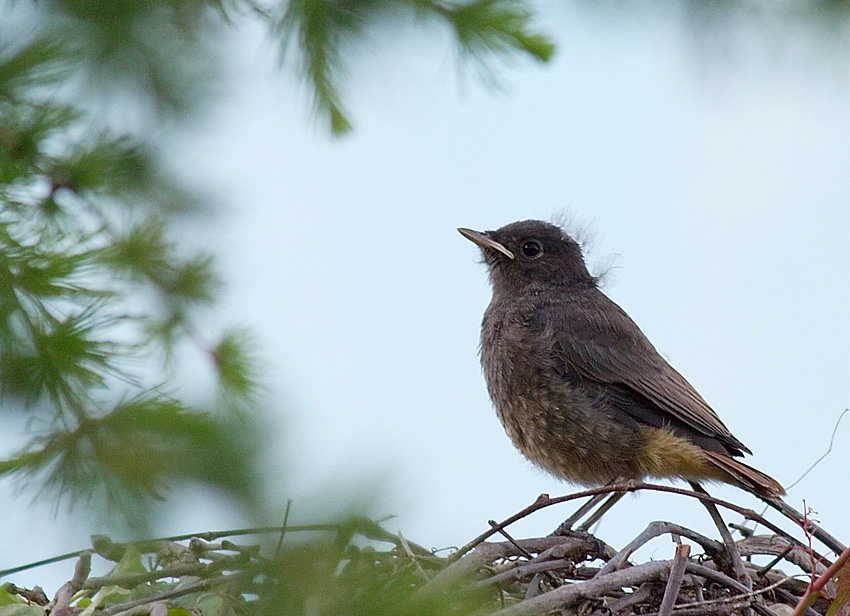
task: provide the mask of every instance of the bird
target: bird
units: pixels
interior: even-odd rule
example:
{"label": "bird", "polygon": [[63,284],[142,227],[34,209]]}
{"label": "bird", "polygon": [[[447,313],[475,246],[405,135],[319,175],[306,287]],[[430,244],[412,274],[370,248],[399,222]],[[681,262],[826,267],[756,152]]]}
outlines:
{"label": "bird", "polygon": [[752,452],[734,436],[696,389],[660,354],[629,315],[599,289],[599,280],[588,271],[580,244],[559,226],[538,220],[524,220],[485,232],[460,227],[458,231],[481,249],[492,287],[492,299],[485,312],[481,328],[480,357],[487,387],[500,420],[512,442],[526,458],[553,475],[579,485],[598,486],[620,480],[681,479],[696,484],[704,481],[731,484],[764,498],[777,499],[786,493],[779,481],[737,459]]}

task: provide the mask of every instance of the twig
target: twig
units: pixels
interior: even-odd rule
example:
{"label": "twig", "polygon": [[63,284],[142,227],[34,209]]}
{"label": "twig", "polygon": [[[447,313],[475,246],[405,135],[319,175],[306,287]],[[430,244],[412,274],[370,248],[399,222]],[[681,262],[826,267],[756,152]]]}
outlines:
{"label": "twig", "polygon": [[609,612],[615,614],[628,608],[646,601],[653,593],[651,584],[643,584],[633,592],[625,595],[607,605]]}
{"label": "twig", "polygon": [[799,483],[817,466],[830,454],[833,448],[835,437],[842,420],[846,414],[850,413],[850,408],[843,410],[837,419],[832,432],[827,450],[816,460],[794,481],[785,487],[788,491]]}
{"label": "twig", "polygon": [[571,568],[575,565],[571,560],[565,559],[558,559],[539,562],[523,563],[476,583],[476,586],[482,588],[513,581],[518,580],[529,575],[563,569]]}
{"label": "twig", "polygon": [[406,539],[402,535],[401,531],[398,532],[398,537],[403,550],[410,560],[415,566],[422,579],[427,583],[430,579],[415,556]]}
{"label": "twig", "polygon": [[785,531],[751,509],[739,506],[733,503],[704,494],[700,494],[690,490],[635,481],[628,481],[623,483],[604,486],[553,498],[546,494],[542,494],[530,505],[500,523],[496,527],[484,532],[449,556],[448,561],[453,562],[484,541],[500,529],[505,527],[543,508],[585,497],[616,492],[630,492],[644,490],[677,494],[698,499],[705,502],[710,502],[735,512],[749,520],[758,521],[761,525],[779,535],[799,544],[801,543],[792,537]]}
{"label": "twig", "polygon": [[287,529],[287,525],[291,508],[292,503],[292,499],[288,499],[284,515],[283,523],[280,529],[280,533],[277,545],[274,553],[274,557],[276,560],[279,556],[280,552]]}
{"label": "twig", "polygon": [[[497,531],[509,542],[517,548],[522,555],[529,559],[533,558],[532,555],[519,545],[513,537],[509,534],[502,528],[498,528]],[[493,519],[488,521],[491,527],[496,528],[499,526]]]}
{"label": "twig", "polygon": [[[755,529],[749,527],[744,524],[740,524],[732,522],[727,523],[728,527],[738,531],[741,535],[745,538],[755,535]],[[766,508],[761,514],[762,516],[766,512]]]}
{"label": "twig", "polygon": [[223,575],[187,585],[181,588],[177,588],[167,592],[123,603],[112,605],[100,611],[97,616],[116,616],[120,615],[124,616],[130,613],[135,608],[142,605],[163,601],[185,595],[206,590],[221,584],[234,581],[243,577],[242,574],[233,574],[231,575]]}
{"label": "twig", "polygon": [[[750,591],[752,588],[752,582],[746,571],[737,546],[719,512],[714,504],[706,501],[702,501],[703,506],[705,507],[716,526],[722,538],[725,545],[729,563],[738,581],[746,585]],[[709,494],[697,483],[689,482],[695,492],[707,495]]]}
{"label": "twig", "polygon": [[80,556],[75,567],[75,571],[71,580],[63,585],[57,592],[52,601],[48,602],[44,607],[44,611],[52,616],[73,616],[75,613],[74,609],[70,607],[70,602],[74,594],[79,591],[82,587],[91,570],[91,552],[84,552]]}
{"label": "twig", "polygon": [[[481,543],[470,553],[463,558],[456,561],[441,571],[426,585],[421,588],[410,598],[415,601],[435,596],[447,590],[460,581],[474,573],[487,564],[496,560],[522,554],[515,545],[508,542]],[[519,540],[515,541],[523,550],[538,554],[556,546],[562,546],[567,550],[572,550],[590,552],[597,549],[597,544],[595,540],[576,537],[569,537],[549,536],[544,538]]]}
{"label": "twig", "polygon": [[49,601],[43,589],[39,586],[35,586],[31,589],[19,587],[12,583],[7,583],[5,586],[6,591],[11,594],[16,594],[24,598],[27,602],[35,604],[35,605],[44,606],[49,603]]}
{"label": "twig", "polygon": [[191,575],[203,576],[210,573],[211,569],[220,570],[223,566],[220,561],[214,564],[195,563],[136,573],[117,575],[111,575],[90,578],[82,584],[82,588],[89,589],[98,589],[104,586],[119,586],[131,589],[139,584],[164,578]]}
{"label": "twig", "polygon": [[738,592],[738,596],[728,598],[729,601],[740,599],[747,599],[747,605],[763,616],[776,616],[762,604],[752,602],[751,599],[765,590],[753,591],[748,587],[718,571],[688,560],[687,569],[690,572],[723,585]]}
{"label": "twig", "polygon": [[625,586],[635,586],[648,581],[663,581],[670,569],[670,561],[653,561],[625,570],[613,572],[601,578],[596,577],[584,583],[561,586],[542,595],[498,611],[494,616],[531,616],[571,607],[583,599],[592,598],[620,589]]}
{"label": "twig", "polygon": [[[714,599],[706,601],[700,601],[680,604],[676,609],[677,614],[681,610],[686,610],[689,608],[701,608],[713,605],[721,605],[725,603],[732,604],[749,603],[750,599],[778,589],[782,585],[795,578],[786,576],[766,587],[746,593],[723,598]],[[757,605],[753,603],[753,608]]]}
{"label": "twig", "polygon": [[[597,504],[603,500],[606,496],[603,492],[593,496],[584,503],[553,531],[550,535],[568,535],[572,529],[573,525]],[[540,498],[544,497],[548,498],[548,495],[541,495]]]}
{"label": "twig", "polygon": [[[698,606],[686,607],[678,606],[673,613],[677,616],[730,616],[737,613],[736,610],[748,605],[748,599],[737,599],[737,595],[735,598],[725,599],[723,603],[711,603],[707,602]],[[660,616],[660,612],[651,612],[644,616]],[[768,611],[765,616],[777,616],[772,612]]]}
{"label": "twig", "polygon": [[[551,574],[545,571],[535,575],[535,578],[529,586],[527,594],[527,598],[534,596],[539,588],[539,581],[542,575],[546,575],[555,585],[560,581]],[[531,554],[524,550],[509,533],[502,528],[497,531],[519,550],[521,554],[530,560],[533,558]],[[498,526],[494,519],[487,522],[493,527]]]}
{"label": "twig", "polygon": [[[798,543],[789,541],[786,537],[759,535],[754,535],[738,542],[738,547],[742,556],[761,555],[768,555],[775,556],[784,552],[789,546],[792,550],[783,557],[790,563],[799,567],[807,573],[812,573],[811,567],[812,562],[806,547]],[[826,566],[821,563],[816,563],[816,573],[819,574],[826,570]]]}
{"label": "twig", "polygon": [[793,546],[788,546],[779,554],[766,565],[758,569],[756,575],[760,577],[764,577],[768,572],[789,554],[793,550]]}
{"label": "twig", "polygon": [[818,577],[807,589],[804,595],[797,605],[792,616],[802,616],[807,608],[809,608],[824,588],[840,570],[850,562],[850,548],[843,551],[835,562],[832,563],[823,574]]}
{"label": "twig", "polygon": [[674,607],[680,590],[685,570],[690,554],[690,546],[686,544],[681,544],[676,547],[674,558],[659,611],[659,616],[671,616]]}
{"label": "twig", "polygon": [[[533,599],[519,603],[496,612],[495,616],[532,616],[570,607],[582,600],[596,598],[628,586],[635,587],[650,581],[658,582],[666,580],[671,568],[671,561],[652,561],[630,568],[613,572],[601,577],[597,576],[583,583],[561,586]],[[745,595],[749,592],[743,584],[719,572],[686,560],[686,571],[713,580]]]}
{"label": "twig", "polygon": [[[773,591],[789,605],[795,607],[799,602],[799,597],[789,592],[782,588],[777,588]],[[807,608],[804,612],[805,616],[823,616],[811,608]]]}
{"label": "twig", "polygon": [[79,557],[83,554],[91,551],[90,547],[76,551],[70,552],[56,556],[3,570],[0,570],[0,578],[27,570]]}
{"label": "twig", "polygon": [[802,513],[798,511],[782,499],[774,499],[760,496],[761,500],[800,526],[805,532],[810,533],[825,545],[831,549],[836,555],[842,553],[847,547],[841,542],[817,524],[810,520]]}
{"label": "twig", "polygon": [[738,592],[746,595],[750,595],[752,591],[743,584],[721,572],[706,566],[696,563],[692,561],[688,561],[687,566],[687,571],[705,578],[711,581],[716,582]]}
{"label": "twig", "polygon": [[582,531],[589,531],[591,527],[599,521],[605,513],[607,513],[626,493],[616,493],[610,495],[606,501],[601,505],[581,524],[577,530]]}
{"label": "twig", "polygon": [[[94,546],[94,552],[112,561],[120,560],[126,548],[131,545],[142,553],[156,552],[160,549],[163,542],[187,541],[193,538],[199,538],[208,541],[214,541],[221,538],[251,535],[260,535],[281,532],[281,526],[267,526],[219,531],[204,531],[123,544],[113,543],[106,537],[99,537],[100,545]],[[331,523],[287,526],[286,532],[310,532],[339,531],[342,526],[349,526],[368,539],[392,543],[400,547],[398,537],[383,528],[375,522],[367,518],[354,518],[348,525]],[[27,570],[79,557],[86,552],[91,552],[92,548],[83,549],[3,570],[0,570],[0,578]],[[431,551],[415,543],[408,541],[408,545],[418,556],[427,557],[434,556]]]}
{"label": "twig", "polygon": [[674,523],[662,521],[656,521],[649,524],[647,528],[621,550],[603,566],[598,575],[605,575],[621,567],[633,552],[652,539],[663,534],[674,533],[690,539],[696,542],[708,553],[715,555],[722,554],[722,544],[687,528]]}
{"label": "twig", "polygon": [[145,604],[134,607],[123,612],[121,612],[121,616],[167,616],[168,612],[168,606],[167,602],[162,601],[151,604]]}

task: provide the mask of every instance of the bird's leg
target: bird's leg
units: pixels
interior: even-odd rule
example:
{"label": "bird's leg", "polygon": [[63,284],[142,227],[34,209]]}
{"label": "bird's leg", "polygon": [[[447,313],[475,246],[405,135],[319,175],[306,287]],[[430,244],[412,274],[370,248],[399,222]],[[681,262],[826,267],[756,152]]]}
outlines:
{"label": "bird's leg", "polygon": [[598,494],[591,497],[583,504],[569,517],[556,528],[549,536],[555,536],[568,535],[572,530],[573,525],[585,515],[588,511],[592,510],[595,506],[606,498],[606,494]]}
{"label": "bird's leg", "polygon": [[[721,536],[726,547],[727,553],[730,559],[731,568],[739,582],[752,589],[752,580],[746,572],[738,547],[717,508],[712,502],[700,499],[700,501],[707,510],[710,516],[714,522]],[[689,483],[694,491],[705,496],[710,496],[708,492],[698,483],[691,481]]]}
{"label": "bird's leg", "polygon": [[[572,530],[573,525],[577,523],[587,512],[591,510],[608,496],[614,497],[616,494],[611,495],[603,493],[592,496],[582,505],[568,518],[557,527],[549,536],[555,536],[568,535]],[[605,513],[619,499],[620,495],[610,503],[606,503],[600,507],[601,513],[599,513],[596,519]],[[621,482],[624,478],[616,478],[604,485],[607,486]],[[580,530],[586,531],[592,524],[584,523]]]}
{"label": "bird's leg", "polygon": [[625,492],[618,492],[608,495],[608,499],[591,514],[582,524],[577,530],[587,532],[595,524],[600,520],[602,516],[610,510],[625,494]]}

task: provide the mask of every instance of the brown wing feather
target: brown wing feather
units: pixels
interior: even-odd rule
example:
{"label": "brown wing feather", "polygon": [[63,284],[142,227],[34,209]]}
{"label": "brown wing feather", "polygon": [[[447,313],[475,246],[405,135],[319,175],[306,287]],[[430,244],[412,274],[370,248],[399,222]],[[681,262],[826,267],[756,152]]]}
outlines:
{"label": "brown wing feather", "polygon": [[[569,301],[589,304],[584,310],[569,310],[570,319],[566,321],[542,317],[541,324],[558,322],[557,331],[553,332],[560,359],[582,377],[602,383],[617,383],[629,387],[656,405],[660,411],[690,426],[705,435],[720,439],[732,449],[750,453],[748,449],[734,437],[707,403],[697,392],[657,351],[638,327],[622,309],[598,290],[592,289],[587,295],[570,297]],[[559,311],[560,296],[542,310]]]}

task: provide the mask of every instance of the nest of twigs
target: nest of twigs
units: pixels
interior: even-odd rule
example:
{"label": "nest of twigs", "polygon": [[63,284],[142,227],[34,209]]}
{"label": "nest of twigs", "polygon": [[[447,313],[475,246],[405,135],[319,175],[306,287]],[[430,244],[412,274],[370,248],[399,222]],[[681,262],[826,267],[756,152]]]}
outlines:
{"label": "nest of twigs", "polygon": [[[330,615],[386,615],[495,614],[502,616],[528,616],[537,614],[616,615],[689,615],[840,616],[850,612],[850,551],[828,533],[783,502],[771,505],[797,524],[799,539],[753,511],[712,497],[696,486],[694,491],[630,482],[553,498],[543,495],[528,507],[500,523],[490,521],[490,529],[446,557],[434,553],[361,517],[334,524],[290,525],[196,534],[121,545],[99,536],[91,548],[51,560],[78,557],[73,578],[49,599],[43,591],[6,584],[10,599],[0,598],[0,613],[23,614],[7,602],[27,603],[32,616],[88,614],[104,616],[184,614],[188,616],[259,614],[319,616]],[[717,525],[719,538],[710,538],[674,522],[655,521],[625,546],[614,548],[587,531],[618,496],[637,490],[666,491],[701,500]],[[514,522],[550,505],[594,497],[596,502],[584,505],[551,535],[537,538],[512,538],[507,529]],[[653,539],[667,534],[678,544],[673,559],[630,562],[635,551]],[[742,538],[734,541],[718,509],[732,510],[771,532],[757,535],[737,525]],[[111,574],[92,578],[90,565],[93,555],[118,563]],[[266,535],[270,540],[245,546],[221,537]],[[2,571],[2,577],[44,562]],[[820,551],[813,546],[817,541],[827,547]]]}
{"label": "nest of twigs", "polygon": [[[494,612],[500,616],[525,616],[554,613],[590,615],[718,615],[757,614],[766,616],[844,614],[850,612],[847,590],[850,585],[847,549],[831,535],[781,500],[768,503],[800,527],[802,542],[756,512],[712,497],[696,485],[694,491],[630,482],[555,498],[542,495],[535,503],[500,524],[491,521],[491,529],[449,557],[452,562],[419,592],[428,593],[451,587],[477,571],[476,588],[499,588],[501,606]],[[666,521],[653,521],[636,537],[619,551],[588,532],[589,522],[572,529],[589,507],[583,507],[549,537],[516,540],[504,530],[509,524],[544,507],[585,497],[611,495],[612,503],[624,493],[639,490],[666,491],[700,499],[717,525],[720,539],[709,538],[684,526]],[[673,559],[631,563],[630,556],[648,541],[667,534],[678,544]],[[757,535],[745,527],[735,526],[744,537],[734,541],[717,508],[729,509],[771,530],[772,534]],[[839,557],[832,562],[812,546],[812,539],[818,539]],[[485,538],[501,533],[506,541],[486,542]]]}

